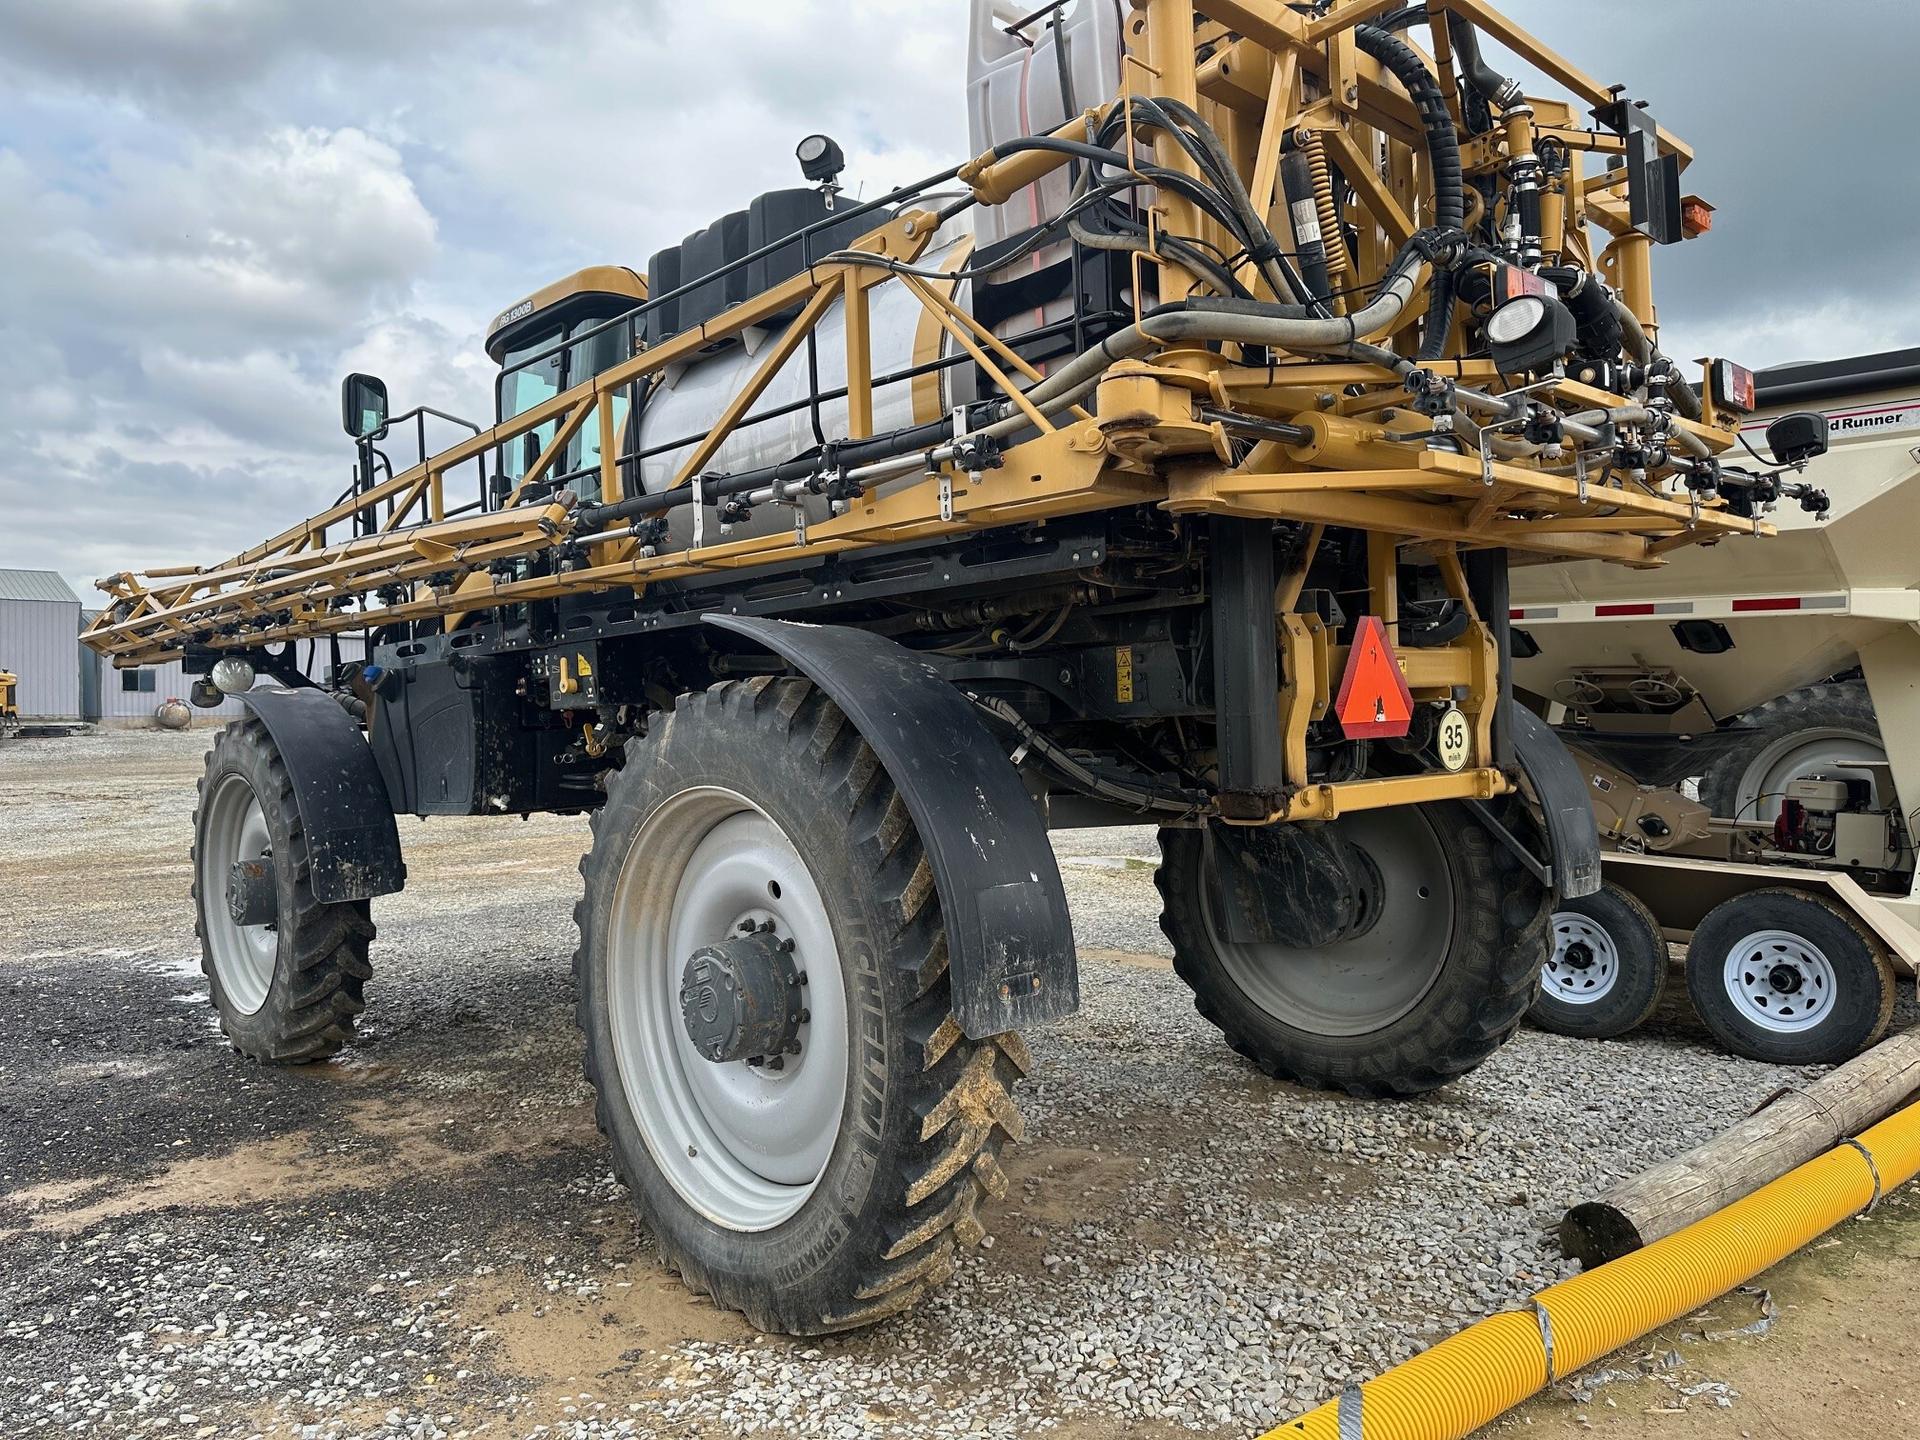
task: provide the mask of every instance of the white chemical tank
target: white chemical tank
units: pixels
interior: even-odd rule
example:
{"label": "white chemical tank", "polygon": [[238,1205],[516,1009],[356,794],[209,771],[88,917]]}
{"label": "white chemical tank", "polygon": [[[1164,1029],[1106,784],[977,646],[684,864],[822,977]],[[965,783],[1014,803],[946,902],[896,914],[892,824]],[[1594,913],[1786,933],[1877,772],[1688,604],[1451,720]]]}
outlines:
{"label": "white chemical tank", "polygon": [[[688,366],[671,366],[648,398],[641,421],[640,447],[643,452],[685,437],[702,436],[757,371],[778,334],[761,334]],[[811,407],[803,404],[813,390],[807,347],[803,343],[774,377],[753,407],[753,414],[797,407],[734,431],[704,469],[733,474],[784,462],[818,446]],[[955,355],[958,347],[907,286],[888,282],[870,289],[872,373],[877,380]],[[955,404],[951,368],[875,388],[874,430],[883,433],[939,419]],[[820,392],[842,391],[847,385],[844,302],[835,300],[813,330]],[[915,269],[939,271],[965,267],[973,242],[966,218],[961,216],[937,233]],[[642,460],[642,483],[650,493],[667,488],[691,454],[697,440]],[[848,435],[848,402],[840,398],[822,401],[818,411],[820,434],[830,440]],[[970,301],[967,281],[934,283],[964,310]]]}

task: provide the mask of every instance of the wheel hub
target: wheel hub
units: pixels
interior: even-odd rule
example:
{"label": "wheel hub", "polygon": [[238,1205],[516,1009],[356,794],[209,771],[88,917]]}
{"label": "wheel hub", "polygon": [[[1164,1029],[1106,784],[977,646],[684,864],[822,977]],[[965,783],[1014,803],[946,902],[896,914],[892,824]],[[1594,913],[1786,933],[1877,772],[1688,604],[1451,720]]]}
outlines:
{"label": "wheel hub", "polygon": [[777,937],[770,922],[757,927],[744,921],[741,933],[695,951],[683,967],[679,995],[682,1020],[696,1052],[712,1063],[725,1064],[744,1060],[750,1065],[782,1068],[785,1055],[799,1053],[798,1030],[809,1017],[802,1003],[804,980],[793,961],[794,942]]}
{"label": "wheel hub", "polygon": [[1728,950],[1722,971],[1726,993],[1744,1018],[1764,1030],[1776,1033],[1797,1033],[1821,1024],[1834,1009],[1839,984],[1832,962],[1807,936],[1777,928],[1748,935]]}
{"label": "wheel hub", "polygon": [[1623,969],[1619,951],[1607,929],[1580,911],[1560,911],[1553,916],[1554,947],[1542,971],[1543,992],[1563,1004],[1582,1005],[1596,1003],[1610,994]]}
{"label": "wheel hub", "polygon": [[235,862],[230,869],[226,891],[227,910],[235,925],[246,926],[271,924],[277,917],[278,906],[276,873],[270,855],[255,859],[245,859]]}

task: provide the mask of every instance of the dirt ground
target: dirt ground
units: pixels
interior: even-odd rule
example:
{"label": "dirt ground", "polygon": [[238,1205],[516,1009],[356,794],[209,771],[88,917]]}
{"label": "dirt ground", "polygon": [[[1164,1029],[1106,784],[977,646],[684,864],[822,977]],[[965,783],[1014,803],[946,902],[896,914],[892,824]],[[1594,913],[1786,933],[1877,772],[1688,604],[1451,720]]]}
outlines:
{"label": "dirt ground", "polygon": [[[754,1336],[738,1318],[691,1296],[655,1261],[603,1159],[571,1037],[570,910],[584,821],[402,822],[411,887],[381,905],[375,1001],[345,1057],[295,1074],[252,1067],[224,1046],[205,1003],[186,894],[188,820],[204,735],[58,741],[0,751],[0,1371],[0,1428],[10,1435],[302,1436],[781,1433],[779,1399],[742,1420],[695,1397],[820,1360],[823,1347]],[[1920,1205],[1898,1195],[1731,1297],[1521,1408],[1488,1432],[1649,1437],[1826,1437],[1912,1434],[1920,1409],[1908,1342],[1920,1324]],[[1117,1111],[1054,1127],[1014,1154],[985,1293],[1007,1306],[1056,1281],[1063,1238],[1090,1224],[1159,1253],[1210,1252],[1238,1264],[1231,1235],[1206,1231],[1207,1203],[1174,1210],[1140,1201],[1141,1184],[1193,1135]],[[1112,921],[1082,957],[1092,977],[1147,971],[1174,990],[1155,937],[1128,928],[1151,909],[1151,862],[1099,856],[1069,868],[1069,891]],[[958,1356],[953,1365],[861,1395],[851,1434],[966,1433],[929,1425],[987,1381]],[[993,1431],[1091,1437],[1250,1434],[1238,1420],[1185,1429],[1118,1409],[1051,1408],[1038,1390]],[[878,1364],[891,1341],[883,1331],[824,1346],[828,1356]],[[1312,1205],[1328,1186],[1305,1177],[1267,1181],[1282,1205]],[[1243,1067],[1217,1072],[1265,1107],[1272,1090]],[[1772,1312],[1764,1333],[1736,1333]]]}

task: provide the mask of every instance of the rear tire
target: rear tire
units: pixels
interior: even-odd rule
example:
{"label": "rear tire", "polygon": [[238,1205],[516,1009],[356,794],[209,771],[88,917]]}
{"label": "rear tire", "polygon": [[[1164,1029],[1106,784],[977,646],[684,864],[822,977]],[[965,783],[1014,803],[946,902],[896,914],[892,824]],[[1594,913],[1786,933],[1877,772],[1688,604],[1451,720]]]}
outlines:
{"label": "rear tire", "polygon": [[1667,945],[1655,916],[1640,899],[1610,881],[1593,895],[1561,902],[1552,917],[1553,945],[1529,1019],[1544,1030],[1576,1038],[1607,1039],[1626,1034],[1645,1022],[1659,1005],[1670,968]]}
{"label": "rear tire", "polygon": [[1175,952],[1175,970],[1194,992],[1197,1011],[1222,1031],[1231,1047],[1275,1079],[1369,1098],[1429,1093],[1474,1069],[1510,1037],[1528,1012],[1547,951],[1548,892],[1464,808],[1451,803],[1364,812],[1331,823],[1371,858],[1383,881],[1381,916],[1368,933],[1316,952],[1275,945],[1236,945],[1220,940],[1207,913],[1204,831],[1162,830],[1158,884],[1164,903],[1161,925]]}
{"label": "rear tire", "polygon": [[[264,1063],[287,1065],[317,1061],[338,1052],[352,1037],[355,1018],[365,1007],[364,985],[371,975],[369,948],[375,933],[367,900],[324,904],[313,893],[305,836],[286,766],[265,726],[251,715],[225,727],[209,751],[195,815],[193,896],[203,964],[223,1032],[238,1051]],[[272,859],[278,908],[272,923],[239,925],[227,910],[228,875],[236,861]]]}
{"label": "rear tire", "polygon": [[[958,1248],[983,1238],[979,1204],[1007,1187],[996,1155],[1023,1127],[1010,1093],[1029,1062],[1017,1035],[970,1041],[952,1018],[942,911],[919,836],[890,777],[841,711],[807,681],[760,677],[685,696],[630,746],[593,821],[575,967],[586,1071],[617,1170],[665,1260],[695,1289],[741,1311],[759,1328],[806,1336],[863,1326],[909,1308],[954,1271]],[[715,1063],[693,1047],[676,999],[687,952],[769,922],[808,981],[797,1055],[775,1075],[764,1056]]]}
{"label": "rear tire", "polygon": [[1709,911],[1693,934],[1687,958],[1687,983],[1697,1014],[1723,1047],[1745,1058],[1783,1066],[1843,1063],[1885,1036],[1896,1000],[1895,977],[1887,952],[1876,937],[1842,907],[1826,898],[1783,887],[1737,895]]}
{"label": "rear tire", "polygon": [[1718,755],[1699,779],[1699,798],[1715,817],[1769,823],[1779,811],[1780,795],[1791,780],[1869,762],[1885,763],[1886,752],[1871,697],[1863,680],[1809,686],[1772,700],[1736,718],[1734,725],[1752,732]]}

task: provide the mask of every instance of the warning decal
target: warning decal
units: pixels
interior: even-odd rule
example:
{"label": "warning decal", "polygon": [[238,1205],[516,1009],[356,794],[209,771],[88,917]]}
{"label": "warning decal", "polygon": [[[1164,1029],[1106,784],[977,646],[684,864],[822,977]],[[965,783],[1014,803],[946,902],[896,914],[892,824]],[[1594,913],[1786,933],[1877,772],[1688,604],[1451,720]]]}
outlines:
{"label": "warning decal", "polygon": [[1343,731],[1349,739],[1399,738],[1409,733],[1413,709],[1411,695],[1379,617],[1365,616],[1358,623],[1334,708]]}

